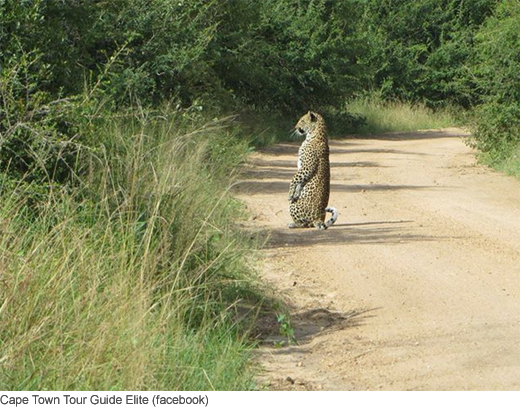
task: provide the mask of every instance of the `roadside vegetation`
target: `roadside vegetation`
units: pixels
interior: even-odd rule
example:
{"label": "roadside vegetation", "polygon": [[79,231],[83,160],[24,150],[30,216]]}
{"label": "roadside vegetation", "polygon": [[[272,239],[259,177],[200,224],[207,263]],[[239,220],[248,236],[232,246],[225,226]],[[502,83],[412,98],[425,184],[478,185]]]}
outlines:
{"label": "roadside vegetation", "polygon": [[516,0],[483,0],[468,2],[454,0],[386,1],[369,0],[365,2],[364,13],[365,37],[372,45],[366,59],[372,70],[370,86],[379,93],[384,101],[411,103],[414,107],[418,104],[433,110],[437,114],[446,110],[471,129],[473,136],[470,143],[479,150],[483,161],[499,169],[504,169],[513,174],[518,174],[519,162],[518,150],[520,143],[520,51],[519,45],[520,2]]}
{"label": "roadside vegetation", "polygon": [[247,211],[229,195],[239,167],[253,148],[290,137],[290,128],[302,113],[312,108],[323,113],[333,135],[446,127],[463,118],[474,131],[473,143],[486,163],[520,176],[520,71],[519,36],[520,4],[517,0],[464,2],[453,0],[388,1],[198,0],[126,0],[110,2],[50,0],[0,1],[0,389],[252,389],[255,369],[248,358],[255,342],[248,334],[265,296],[256,278],[251,257],[255,242],[237,227]]}
{"label": "roadside vegetation", "polygon": [[253,246],[237,231],[236,222],[244,215],[243,207],[229,195],[228,186],[233,179],[237,162],[246,156],[247,144],[236,141],[233,128],[226,120],[207,123],[189,124],[190,132],[185,131],[186,116],[168,110],[160,116],[114,118],[96,126],[97,136],[105,146],[94,152],[88,151],[80,154],[81,175],[75,175],[68,185],[3,179],[0,197],[1,339],[0,388],[9,389],[251,389],[253,371],[247,356],[252,344],[246,335],[253,315],[239,319],[238,308],[249,308],[260,300],[252,265],[246,260]]}
{"label": "roadside vegetation", "polygon": [[383,101],[380,96],[374,93],[370,93],[348,102],[346,110],[355,117],[362,118],[363,122],[356,126],[355,132],[359,134],[376,134],[386,132],[411,131],[423,129],[435,129],[453,126],[457,121],[448,111],[439,109],[434,111],[421,103],[417,103],[413,104],[409,102],[395,101]]}

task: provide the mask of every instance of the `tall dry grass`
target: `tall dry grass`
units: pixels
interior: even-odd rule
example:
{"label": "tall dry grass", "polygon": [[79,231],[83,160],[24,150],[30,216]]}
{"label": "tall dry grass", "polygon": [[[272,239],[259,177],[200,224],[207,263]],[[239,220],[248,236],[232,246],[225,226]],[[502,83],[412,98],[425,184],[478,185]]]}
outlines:
{"label": "tall dry grass", "polygon": [[366,134],[374,134],[387,132],[406,131],[413,131],[423,129],[431,129],[447,127],[456,125],[456,121],[450,113],[446,111],[438,111],[434,112],[423,105],[405,102],[391,101],[384,101],[376,94],[369,94],[357,98],[347,104],[347,109],[349,113],[365,117],[365,124],[356,130],[357,133]]}

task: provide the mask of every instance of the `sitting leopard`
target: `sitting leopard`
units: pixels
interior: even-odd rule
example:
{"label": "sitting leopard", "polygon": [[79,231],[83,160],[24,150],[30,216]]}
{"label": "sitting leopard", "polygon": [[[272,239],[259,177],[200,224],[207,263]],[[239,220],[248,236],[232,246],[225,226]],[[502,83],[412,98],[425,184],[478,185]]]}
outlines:
{"label": "sitting leopard", "polygon": [[[334,224],[338,217],[338,213],[335,208],[327,207],[330,189],[330,176],[329,149],[325,123],[321,115],[310,111],[298,121],[295,127],[295,134],[306,137],[299,149],[299,154],[297,166],[298,170],[291,181],[288,198],[290,202],[289,212],[294,222],[288,225],[289,228],[296,228],[315,227],[319,229],[325,229]],[[325,222],[326,211],[332,213],[332,218]]]}

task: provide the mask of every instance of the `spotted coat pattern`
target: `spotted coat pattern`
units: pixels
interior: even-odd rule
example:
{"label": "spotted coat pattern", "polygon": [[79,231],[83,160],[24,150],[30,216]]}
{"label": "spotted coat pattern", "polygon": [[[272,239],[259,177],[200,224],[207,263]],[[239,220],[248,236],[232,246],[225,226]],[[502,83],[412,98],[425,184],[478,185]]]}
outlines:
{"label": "spotted coat pattern", "polygon": [[[338,215],[336,209],[327,207],[330,190],[330,176],[329,149],[325,122],[321,115],[310,111],[298,121],[295,127],[295,134],[306,137],[299,150],[298,163],[298,169],[291,182],[288,197],[290,202],[289,211],[294,223],[288,224],[289,228],[308,227],[315,227],[319,229],[325,229],[336,221]],[[326,212],[332,212],[332,218],[325,224]]]}

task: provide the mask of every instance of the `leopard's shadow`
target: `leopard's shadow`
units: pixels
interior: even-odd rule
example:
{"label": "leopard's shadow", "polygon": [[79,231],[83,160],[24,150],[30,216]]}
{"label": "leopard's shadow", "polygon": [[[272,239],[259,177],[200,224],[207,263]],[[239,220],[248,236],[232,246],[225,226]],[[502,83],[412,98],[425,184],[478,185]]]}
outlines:
{"label": "leopard's shadow", "polygon": [[423,242],[457,238],[449,236],[444,237],[434,236],[427,233],[417,233],[417,229],[412,220],[397,220],[393,221],[377,221],[357,223],[346,223],[336,224],[323,231],[311,228],[299,229],[278,228],[260,233],[263,235],[266,248],[284,248],[289,250],[290,248],[309,247],[317,245],[333,245],[386,244],[392,244],[397,245],[412,242],[423,241]]}

